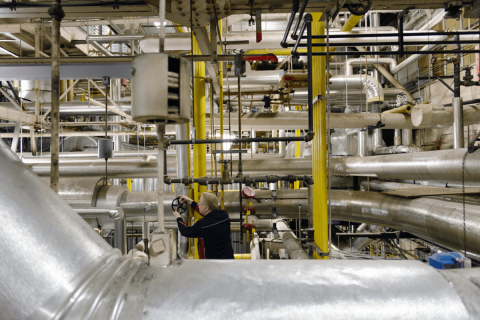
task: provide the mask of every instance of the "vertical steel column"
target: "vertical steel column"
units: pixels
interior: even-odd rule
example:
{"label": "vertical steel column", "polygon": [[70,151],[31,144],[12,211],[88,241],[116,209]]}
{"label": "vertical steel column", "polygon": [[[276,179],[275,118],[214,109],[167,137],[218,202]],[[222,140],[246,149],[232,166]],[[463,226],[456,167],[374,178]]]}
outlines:
{"label": "vertical steel column", "polygon": [[[194,62],[194,98],[195,96],[194,105],[195,105],[194,112],[194,124],[196,131],[196,139],[206,139],[206,122],[205,99],[205,62]],[[206,144],[196,144],[193,146],[194,152],[194,178],[206,176]],[[198,202],[202,193],[207,191],[207,186],[201,186],[196,183],[194,185],[194,200]],[[197,56],[201,54],[197,41],[194,38],[193,54]],[[195,239],[195,258],[199,259],[198,250],[198,239]],[[195,222],[202,218],[198,213],[194,212],[195,218]]]}
{"label": "vertical steel column", "polygon": [[54,0],[48,11],[52,19],[52,44],[51,55],[52,59],[51,94],[51,140],[50,144],[51,160],[50,187],[58,194],[59,184],[59,126],[60,114],[59,112],[60,96],[60,27],[61,21],[65,15],[61,6],[61,0]]}
{"label": "vertical steel column", "polygon": [[[313,139],[312,160],[312,167],[314,184],[313,187],[313,226],[315,230],[315,242],[319,249],[324,253],[328,252],[328,204],[327,161],[327,142],[326,99],[317,99],[313,109],[313,126],[315,134]],[[326,97],[326,64],[325,57],[316,56],[311,59],[312,63],[312,92],[309,92],[309,99],[319,96]],[[319,21],[321,17],[322,13],[312,13],[313,20],[311,28],[306,29],[308,33],[314,35],[325,35],[325,23]],[[313,52],[325,52],[326,47],[313,47]],[[319,39],[315,39],[312,43],[325,43],[325,40]],[[314,253],[315,258],[322,258],[316,253]]]}

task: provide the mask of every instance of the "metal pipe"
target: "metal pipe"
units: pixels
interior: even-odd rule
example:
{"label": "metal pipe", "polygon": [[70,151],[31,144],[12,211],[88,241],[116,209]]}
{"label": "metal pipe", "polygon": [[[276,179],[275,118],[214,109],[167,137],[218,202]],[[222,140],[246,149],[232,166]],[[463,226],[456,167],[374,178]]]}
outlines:
{"label": "metal pipe", "polygon": [[394,144],[395,146],[399,146],[402,145],[402,134],[401,129],[395,129],[394,132]]}
{"label": "metal pipe", "polygon": [[[1,260],[0,265],[0,309],[4,319],[45,319],[78,317],[83,318],[108,318],[126,315],[130,320],[172,314],[184,318],[204,318],[211,314],[212,300],[223,305],[235,300],[241,309],[248,308],[266,320],[278,316],[278,304],[290,309],[302,303],[311,307],[296,309],[294,315],[307,319],[317,319],[319,311],[334,317],[340,311],[357,319],[365,318],[365,314],[352,307],[359,297],[369,302],[377,300],[382,307],[373,318],[390,318],[399,315],[410,319],[430,317],[470,318],[478,306],[475,299],[471,299],[479,290],[469,279],[476,280],[475,269],[440,272],[415,261],[386,261],[379,264],[363,261],[333,261],[322,263],[312,261],[292,262],[286,266],[278,261],[269,261],[266,269],[265,262],[245,261],[242,265],[213,261],[186,261],[174,268],[149,267],[141,261],[122,256],[114,250],[71,210],[66,204],[11,153],[4,143],[0,141],[0,153],[5,161],[0,162],[3,181],[0,185],[2,209],[0,213]],[[248,278],[253,273],[263,281],[244,284],[239,278]],[[198,284],[209,293],[210,299],[198,299]],[[16,235],[20,226],[28,241],[19,241]],[[244,291],[247,285],[252,293],[238,300],[238,292]],[[343,302],[342,308],[326,309],[322,306],[334,304],[339,301]],[[227,319],[232,310],[219,310],[218,317]],[[195,312],[181,309],[187,300]],[[426,306],[424,302],[426,298],[435,304]],[[278,294],[264,295],[265,290]],[[271,268],[279,270],[273,277]],[[472,209],[467,205],[467,217]],[[479,232],[472,232],[470,236],[478,236]],[[137,283],[131,279],[145,279]],[[133,295],[137,299],[123,299]],[[279,272],[283,281],[279,284]],[[112,301],[108,305],[100,301]],[[175,288],[173,292],[164,288]],[[321,307],[317,301],[324,301]],[[265,309],[266,305],[275,307]]]}
{"label": "metal pipe", "polygon": [[[27,319],[32,313],[43,305],[58,291],[65,287],[78,274],[106,252],[112,249],[100,236],[73,211],[67,203],[63,200],[26,166],[18,158],[3,141],[0,141],[0,170],[2,174],[2,182],[0,186],[0,202],[2,206],[0,213],[0,240],[3,245],[0,248],[0,278],[0,319]],[[19,233],[23,235],[21,239],[17,237]]]}
{"label": "metal pipe", "polygon": [[[164,193],[164,177],[165,173],[164,172],[164,139],[165,125],[162,123],[156,123],[156,129],[158,136],[158,145],[157,168],[158,190],[158,203],[163,203]],[[158,206],[158,230],[161,234],[165,232],[164,223],[164,211],[162,206]]]}
{"label": "metal pipe", "polygon": [[[176,162],[177,178],[184,178],[190,176],[189,171],[188,163],[190,155],[189,149],[187,145],[180,145],[176,147]],[[184,237],[178,232],[178,252],[180,256],[185,259],[188,255],[189,247],[189,242],[188,238]],[[188,138],[187,124],[176,124],[176,137],[179,139],[184,139]],[[189,188],[183,184],[175,184],[175,195],[178,196],[182,195],[189,196]],[[189,211],[187,210],[185,214],[184,219],[188,219]]]}
{"label": "metal pipe", "polygon": [[[453,150],[442,150],[379,156],[365,157],[356,157],[345,159],[333,158],[331,167],[333,175],[364,175],[375,176],[382,179],[391,179],[424,180],[434,181],[444,183],[452,182],[456,183],[462,181],[462,161],[467,149],[455,149]],[[480,179],[480,170],[478,164],[480,160],[480,152],[476,152],[468,155],[465,161],[465,182],[478,182]]]}
{"label": "metal pipe", "polygon": [[255,223],[256,228],[264,228],[266,227],[271,229],[274,222],[275,223],[280,237],[291,259],[309,259],[308,255],[301,247],[297,238],[294,233],[290,229],[285,221],[280,219],[274,220],[256,220]]}
{"label": "metal pipe", "polygon": [[[332,218],[335,219],[382,225],[409,232],[421,238],[455,250],[463,250],[463,220],[461,215],[454,213],[463,211],[462,203],[457,203],[427,198],[416,198],[412,199],[382,195],[377,193],[364,191],[360,192],[334,190],[331,197],[332,205]],[[465,208],[466,212],[467,238],[468,251],[476,254],[480,253],[480,218],[478,214],[480,206],[466,204]]]}
{"label": "metal pipe", "polygon": [[291,25],[292,25],[299,8],[299,0],[293,0],[292,8],[292,12],[291,14],[288,22],[286,28],[282,41],[280,43],[281,47],[286,47],[286,43],[288,38],[288,35],[290,31]]}
{"label": "metal pipe", "polygon": [[51,137],[50,142],[51,160],[50,187],[58,194],[59,168],[58,162],[59,144],[59,126],[60,116],[59,112],[60,96],[60,43],[61,39],[60,30],[61,21],[65,15],[61,6],[61,0],[54,0],[50,9],[49,12],[52,18],[52,35],[51,72],[51,83],[52,87],[51,96],[51,102],[52,106],[51,113]]}
{"label": "metal pipe", "polygon": [[[330,90],[340,90],[361,89],[365,90],[367,94],[367,103],[376,102],[384,102],[384,95],[383,88],[380,84],[378,80],[368,75],[351,75],[349,76],[334,76],[329,79],[331,83],[329,87]],[[332,126],[329,127],[333,128]]]}
{"label": "metal pipe", "polygon": [[[480,107],[475,105],[463,106],[461,98],[453,98],[454,107],[444,107],[443,105],[431,104],[424,104],[415,106],[412,110],[411,117],[412,126],[419,128],[440,127],[455,126],[455,119],[457,119],[457,124],[460,132],[460,126],[469,125],[474,124],[480,120]],[[461,116],[463,113],[463,120]]]}
{"label": "metal pipe", "polygon": [[353,75],[353,67],[355,66],[359,66],[383,64],[388,64],[390,68],[390,70],[396,67],[397,63],[395,59],[391,58],[386,58],[382,57],[380,58],[356,58],[346,59],[344,66],[345,74],[346,76]]}
{"label": "metal pipe", "polygon": [[[308,3],[308,0],[304,0],[301,7],[298,18],[291,35],[291,38],[295,40],[298,38],[297,32],[301,22],[302,21],[305,9]],[[299,34],[302,35],[302,33]]]}
{"label": "metal pipe", "polygon": [[455,96],[452,100],[453,110],[453,132],[454,136],[453,139],[454,145],[454,149],[460,149],[464,147],[464,117],[463,102],[461,97],[457,96],[457,90],[455,90]]}
{"label": "metal pipe", "polygon": [[127,245],[126,244],[126,217],[125,213],[123,209],[119,207],[107,208],[98,208],[94,207],[92,208],[74,208],[74,211],[78,214],[83,218],[97,218],[100,216],[106,216],[110,218],[114,219],[115,223],[114,247],[120,250],[122,254],[126,254]]}
{"label": "metal pipe", "polygon": [[360,157],[364,157],[368,156],[367,137],[368,139],[367,132],[365,129],[360,129],[358,132],[358,156]]}
{"label": "metal pipe", "polygon": [[402,129],[402,144],[406,146],[409,146],[413,144],[413,134],[412,129]]}

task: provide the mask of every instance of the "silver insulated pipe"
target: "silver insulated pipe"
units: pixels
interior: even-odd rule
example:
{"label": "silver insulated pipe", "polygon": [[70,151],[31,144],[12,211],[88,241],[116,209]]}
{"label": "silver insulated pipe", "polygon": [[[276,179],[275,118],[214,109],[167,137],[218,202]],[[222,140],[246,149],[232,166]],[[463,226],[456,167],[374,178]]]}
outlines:
{"label": "silver insulated pipe", "polygon": [[[167,267],[149,267],[142,261],[120,255],[118,250],[114,250],[97,234],[11,152],[4,143],[0,141],[0,169],[3,179],[0,189],[0,242],[0,318],[6,320],[43,319],[110,319],[114,320],[157,319],[252,319],[252,314],[266,320],[284,318],[318,319],[319,315],[333,319],[384,319],[388,318],[419,319],[453,318],[460,319],[478,318],[480,311],[478,304],[479,288],[473,283],[480,280],[478,269],[441,272],[417,261],[315,261],[311,260],[295,261],[186,261]],[[374,313],[364,305],[377,305]]]}

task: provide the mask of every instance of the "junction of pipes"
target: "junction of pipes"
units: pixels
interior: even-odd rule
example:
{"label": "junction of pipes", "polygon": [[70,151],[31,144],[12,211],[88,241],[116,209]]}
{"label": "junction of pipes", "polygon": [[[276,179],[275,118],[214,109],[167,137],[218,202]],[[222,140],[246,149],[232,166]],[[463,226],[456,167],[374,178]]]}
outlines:
{"label": "junction of pipes", "polygon": [[[302,1],[296,0],[135,0],[93,1],[32,0],[0,1],[0,319],[129,319],[461,319],[480,319],[480,156],[479,1],[426,0],[413,5],[411,1],[359,0]],[[201,205],[213,197],[228,214],[226,244],[233,249],[233,259],[205,259],[211,250],[203,236],[186,237],[182,228],[202,225]],[[180,196],[198,202],[196,210],[189,207],[177,217]]]}

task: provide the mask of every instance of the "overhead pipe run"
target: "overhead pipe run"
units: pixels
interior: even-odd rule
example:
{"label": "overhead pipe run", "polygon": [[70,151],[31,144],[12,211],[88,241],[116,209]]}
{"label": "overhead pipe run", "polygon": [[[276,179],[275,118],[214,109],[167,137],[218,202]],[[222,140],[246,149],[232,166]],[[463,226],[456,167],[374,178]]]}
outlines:
{"label": "overhead pipe run", "polygon": [[[463,158],[467,150],[465,149],[456,149],[454,150],[442,150],[379,156],[365,157],[337,158],[332,158],[332,174],[337,175],[350,175],[354,176],[361,175],[375,176],[382,179],[401,179],[423,181],[434,181],[442,183],[457,183],[462,182],[462,178]],[[467,156],[465,160],[464,171],[465,169],[464,182],[475,183],[480,181],[480,152],[477,151]]]}
{"label": "overhead pipe run", "polygon": [[383,64],[381,65],[388,64],[390,68],[390,70],[396,67],[397,65],[396,59],[392,58],[378,57],[380,58],[358,58],[346,59],[344,66],[344,71],[346,76],[354,75],[353,70],[354,66],[364,67],[370,65]]}

